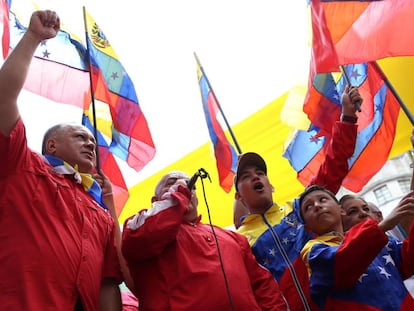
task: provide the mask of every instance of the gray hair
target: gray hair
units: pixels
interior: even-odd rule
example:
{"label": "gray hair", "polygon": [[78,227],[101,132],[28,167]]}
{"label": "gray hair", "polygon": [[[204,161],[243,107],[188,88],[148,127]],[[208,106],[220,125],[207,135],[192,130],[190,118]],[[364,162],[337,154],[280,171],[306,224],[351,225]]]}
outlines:
{"label": "gray hair", "polygon": [[42,154],[45,155],[47,151],[46,150],[46,144],[48,140],[52,137],[56,135],[63,130],[66,125],[64,124],[59,124],[55,125],[50,128],[45,132],[42,143]]}
{"label": "gray hair", "polygon": [[160,196],[160,193],[165,184],[166,181],[171,178],[182,179],[189,179],[189,177],[185,172],[181,171],[170,171],[161,178],[161,179],[158,183],[155,189],[155,196],[158,197]]}

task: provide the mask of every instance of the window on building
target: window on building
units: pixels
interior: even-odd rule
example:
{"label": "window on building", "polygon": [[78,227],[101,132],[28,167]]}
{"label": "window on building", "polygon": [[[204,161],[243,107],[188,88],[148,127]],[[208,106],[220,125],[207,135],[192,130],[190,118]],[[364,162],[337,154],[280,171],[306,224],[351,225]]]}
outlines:
{"label": "window on building", "polygon": [[378,203],[378,205],[381,205],[386,203],[391,200],[392,200],[392,196],[391,193],[388,188],[387,185],[384,185],[374,190],[374,193]]}
{"label": "window on building", "polygon": [[403,195],[407,194],[410,190],[411,182],[411,180],[407,178],[403,179],[399,179],[398,182],[400,188]]}

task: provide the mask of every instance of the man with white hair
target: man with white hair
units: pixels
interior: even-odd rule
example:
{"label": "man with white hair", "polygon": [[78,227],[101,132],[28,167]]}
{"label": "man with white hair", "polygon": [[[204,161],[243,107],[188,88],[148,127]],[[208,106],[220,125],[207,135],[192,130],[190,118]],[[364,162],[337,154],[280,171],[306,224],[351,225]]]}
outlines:
{"label": "man with white hair", "polygon": [[128,264],[135,286],[134,292],[140,303],[140,311],[153,310],[196,310],[200,311],[223,310],[253,311],[258,310],[288,310],[287,304],[270,272],[256,262],[246,238],[238,233],[208,224],[201,223],[197,210],[198,202],[195,190],[188,187],[189,178],[184,172],[174,171],[163,176],[157,185],[152,200],[152,207],[141,211],[127,219],[124,224],[122,244],[122,252]]}

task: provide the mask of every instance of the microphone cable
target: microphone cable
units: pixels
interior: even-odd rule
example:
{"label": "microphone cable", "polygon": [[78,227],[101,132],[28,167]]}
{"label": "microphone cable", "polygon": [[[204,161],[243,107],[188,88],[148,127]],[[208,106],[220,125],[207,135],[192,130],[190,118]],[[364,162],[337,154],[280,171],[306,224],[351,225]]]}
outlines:
{"label": "microphone cable", "polygon": [[202,168],[201,167],[193,177],[196,175],[200,177],[201,181],[204,201],[206,205],[209,222],[209,224],[213,234],[217,249],[220,262],[220,266],[223,274],[225,285],[231,308],[232,311],[235,311],[235,308],[232,296],[230,290],[227,276],[225,270],[220,248],[218,240],[211,218],[209,206],[207,201],[205,188],[203,179],[208,178],[211,184],[211,180],[210,176],[206,170]]}

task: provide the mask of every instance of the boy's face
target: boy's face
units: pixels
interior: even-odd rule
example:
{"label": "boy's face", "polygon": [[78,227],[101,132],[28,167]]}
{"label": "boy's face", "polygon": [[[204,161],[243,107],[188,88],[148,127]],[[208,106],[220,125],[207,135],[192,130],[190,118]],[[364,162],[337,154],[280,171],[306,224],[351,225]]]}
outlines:
{"label": "boy's face", "polygon": [[246,166],[240,176],[238,180],[238,190],[236,193],[236,199],[240,200],[250,211],[252,213],[263,212],[273,204],[273,200],[272,196],[273,188],[271,185],[265,172],[259,168],[254,166]]}
{"label": "boy's face", "polygon": [[371,218],[376,219],[375,215],[370,208],[367,203],[360,199],[354,198],[356,199],[351,199],[345,200],[342,204],[342,208],[344,212],[342,216],[343,227],[345,231],[349,230],[352,226],[357,224],[367,219],[367,218]]}
{"label": "boy's face", "polygon": [[300,208],[305,225],[308,230],[319,235],[321,235],[333,231],[342,232],[341,207],[328,193],[321,190],[316,190],[311,192],[304,197]]}

